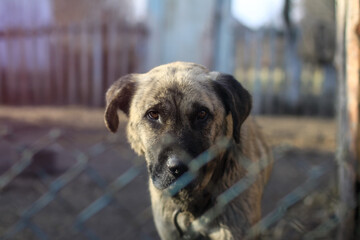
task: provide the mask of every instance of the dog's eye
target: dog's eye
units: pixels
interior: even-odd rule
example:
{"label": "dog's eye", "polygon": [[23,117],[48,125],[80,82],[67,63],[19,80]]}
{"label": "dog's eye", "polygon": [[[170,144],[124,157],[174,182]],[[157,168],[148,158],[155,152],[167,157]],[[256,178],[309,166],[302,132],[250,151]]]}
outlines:
{"label": "dog's eye", "polygon": [[159,118],[159,112],[153,111],[149,111],[147,114],[148,118],[152,120],[158,120]]}
{"label": "dog's eye", "polygon": [[199,111],[197,114],[197,118],[196,116],[197,120],[198,120],[202,121],[207,119],[208,115],[208,112],[204,110]]}

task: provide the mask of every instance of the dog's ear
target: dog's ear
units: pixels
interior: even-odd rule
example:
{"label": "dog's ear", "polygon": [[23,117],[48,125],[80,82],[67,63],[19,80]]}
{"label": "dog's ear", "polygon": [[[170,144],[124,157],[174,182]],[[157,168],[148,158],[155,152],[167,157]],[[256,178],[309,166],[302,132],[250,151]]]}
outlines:
{"label": "dog's ear", "polygon": [[117,112],[118,109],[122,110],[128,117],[129,113],[130,104],[133,96],[136,90],[136,79],[134,74],[130,74],[120,78],[120,79],[113,83],[111,87],[108,90],[106,94],[106,108],[104,117],[105,123],[107,127],[110,131],[114,133],[117,131],[119,123],[119,118]]}
{"label": "dog's ear", "polygon": [[247,90],[232,76],[227,74],[219,74],[214,82],[214,87],[215,91],[225,106],[226,113],[227,115],[230,111],[232,115],[233,125],[233,137],[236,143],[240,143],[240,129],[242,124],[248,116],[251,110],[252,104],[251,96]]}

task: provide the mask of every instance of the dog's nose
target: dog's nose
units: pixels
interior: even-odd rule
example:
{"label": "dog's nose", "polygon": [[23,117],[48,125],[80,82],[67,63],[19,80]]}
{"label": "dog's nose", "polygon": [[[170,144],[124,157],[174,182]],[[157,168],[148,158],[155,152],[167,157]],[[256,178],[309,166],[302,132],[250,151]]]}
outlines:
{"label": "dog's nose", "polygon": [[188,170],[188,168],[186,164],[185,164],[181,161],[175,157],[170,157],[167,162],[167,166],[169,170],[175,177],[179,177],[180,176]]}

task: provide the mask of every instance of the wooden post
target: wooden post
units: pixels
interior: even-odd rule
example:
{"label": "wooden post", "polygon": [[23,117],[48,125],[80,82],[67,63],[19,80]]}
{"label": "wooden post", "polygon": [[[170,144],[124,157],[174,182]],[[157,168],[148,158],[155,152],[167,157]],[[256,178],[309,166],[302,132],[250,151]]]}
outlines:
{"label": "wooden post", "polygon": [[338,235],[338,239],[359,239],[356,231],[360,226],[358,211],[359,201],[358,196],[359,192],[360,172],[357,166],[360,164],[360,157],[359,150],[360,146],[359,135],[359,94],[360,90],[359,83],[359,60],[360,56],[359,51],[359,40],[356,31],[359,21],[359,0],[336,0],[337,16],[337,56],[336,61],[338,73],[338,80],[339,84],[338,91],[339,98],[338,113],[338,144],[337,157],[339,165],[339,173],[338,171],[340,202],[338,212],[340,219],[340,225]]}

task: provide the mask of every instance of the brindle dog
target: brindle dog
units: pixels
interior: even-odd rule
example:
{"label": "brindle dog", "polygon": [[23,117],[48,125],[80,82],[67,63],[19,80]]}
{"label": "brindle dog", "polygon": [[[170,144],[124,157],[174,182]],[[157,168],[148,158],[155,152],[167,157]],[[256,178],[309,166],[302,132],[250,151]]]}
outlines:
{"label": "brindle dog", "polygon": [[[258,127],[249,116],[251,108],[251,96],[236,79],[229,75],[210,71],[205,67],[192,63],[176,62],[157,67],[144,74],[132,74],[122,77],[111,86],[106,94],[105,124],[111,132],[116,132],[119,124],[117,109],[121,110],[128,116],[127,135],[131,146],[137,154],[145,156],[150,179],[150,193],[155,224],[162,239],[185,239],[192,223],[200,216],[216,204],[216,197],[247,175],[246,165],[250,163],[260,172],[254,183],[226,206],[223,212],[196,234],[200,239],[240,239],[246,234],[247,230],[261,218],[261,200],[264,187],[270,174],[272,160],[270,151]],[[230,142],[230,146],[220,151],[218,155],[199,170],[195,179],[174,196],[169,195],[167,189],[173,185],[179,177],[189,170],[187,164],[192,160],[224,138]],[[268,166],[261,171],[261,160],[266,162]]]}

